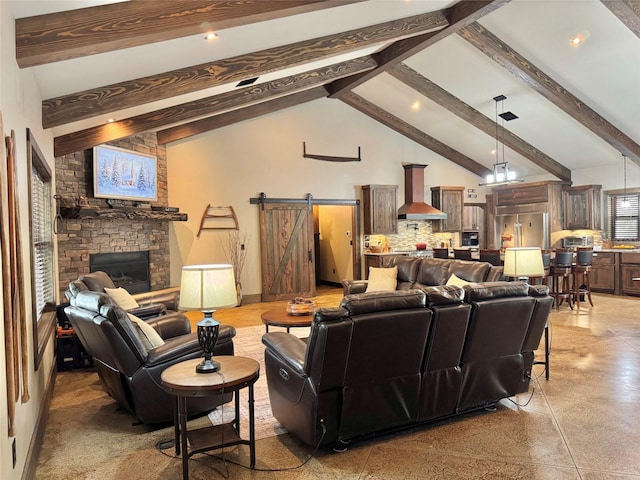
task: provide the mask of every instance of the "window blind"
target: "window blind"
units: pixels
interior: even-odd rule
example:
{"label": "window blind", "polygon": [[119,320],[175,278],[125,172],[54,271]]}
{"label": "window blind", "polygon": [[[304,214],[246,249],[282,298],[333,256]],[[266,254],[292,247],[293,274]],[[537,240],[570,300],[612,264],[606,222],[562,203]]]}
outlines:
{"label": "window blind", "polygon": [[623,194],[612,194],[608,196],[609,233],[612,240],[617,241],[636,241],[640,240],[640,193],[633,193]]}
{"label": "window blind", "polygon": [[52,229],[52,210],[51,179],[43,176],[34,163],[31,174],[31,195],[32,217],[34,288],[34,300],[37,317],[41,316],[46,305],[55,303],[54,285],[55,285],[53,268],[54,262],[53,234]]}

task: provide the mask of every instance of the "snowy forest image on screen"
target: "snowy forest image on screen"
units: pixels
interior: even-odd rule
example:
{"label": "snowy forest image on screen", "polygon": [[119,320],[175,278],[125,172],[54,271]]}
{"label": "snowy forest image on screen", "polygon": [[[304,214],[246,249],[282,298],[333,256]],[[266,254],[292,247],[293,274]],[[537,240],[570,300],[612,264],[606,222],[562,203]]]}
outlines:
{"label": "snowy forest image on screen", "polygon": [[157,165],[155,157],[113,147],[105,145],[94,147],[94,196],[98,198],[104,198],[123,199],[143,201],[157,201],[157,191],[156,187],[157,177]]}

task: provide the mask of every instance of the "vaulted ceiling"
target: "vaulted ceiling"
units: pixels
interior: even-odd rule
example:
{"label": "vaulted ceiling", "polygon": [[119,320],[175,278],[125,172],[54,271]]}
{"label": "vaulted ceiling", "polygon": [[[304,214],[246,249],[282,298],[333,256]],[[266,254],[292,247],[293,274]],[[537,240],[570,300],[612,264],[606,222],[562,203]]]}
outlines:
{"label": "vaulted ceiling", "polygon": [[[10,3],[16,22],[16,59],[19,67],[32,70],[43,97],[42,109],[43,127],[53,129],[56,157],[141,132],[157,130],[159,143],[168,143],[314,100],[340,101],[483,178],[495,162],[496,136],[512,168],[527,177],[571,180],[571,170],[621,164],[621,153],[640,166],[640,2],[633,0],[471,0],[268,0],[187,1],[165,0],[127,2],[35,0]],[[507,109],[519,117],[507,122],[496,116]],[[581,46],[572,46],[569,39],[580,33],[586,39]],[[218,38],[206,42],[203,34],[215,30]],[[498,95],[507,96],[503,102],[493,100]]]}

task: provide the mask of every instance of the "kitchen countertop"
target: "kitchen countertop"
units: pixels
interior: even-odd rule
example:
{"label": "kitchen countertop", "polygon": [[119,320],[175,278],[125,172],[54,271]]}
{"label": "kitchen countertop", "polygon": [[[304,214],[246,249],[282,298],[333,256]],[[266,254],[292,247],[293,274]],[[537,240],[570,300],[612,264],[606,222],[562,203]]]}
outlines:
{"label": "kitchen countertop", "polygon": [[596,250],[594,248],[594,253],[600,253],[598,252],[605,253],[640,253],[640,248],[629,249],[617,248],[612,248],[606,249],[602,248],[604,249]]}

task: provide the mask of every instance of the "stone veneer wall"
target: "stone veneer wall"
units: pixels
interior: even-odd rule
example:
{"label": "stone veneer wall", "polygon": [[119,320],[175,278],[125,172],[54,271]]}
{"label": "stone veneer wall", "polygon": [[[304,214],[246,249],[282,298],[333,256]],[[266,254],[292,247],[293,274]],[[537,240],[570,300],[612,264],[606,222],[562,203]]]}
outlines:
{"label": "stone veneer wall", "polygon": [[[58,271],[61,301],[65,301],[64,292],[70,282],[89,271],[89,255],[96,253],[124,252],[150,250],[151,291],[168,287],[170,280],[169,221],[145,219],[113,219],[95,218],[69,219],[65,218],[58,226],[58,232],[56,236],[58,249]],[[82,151],[56,158],[56,192],[61,206],[74,207],[79,196],[86,197],[90,207],[108,208],[106,200],[93,198],[93,149]],[[109,143],[114,146],[156,156],[158,161],[157,183],[158,189],[158,200],[153,204],[166,206],[168,202],[166,148],[162,145],[158,145],[155,132],[130,137]]]}

